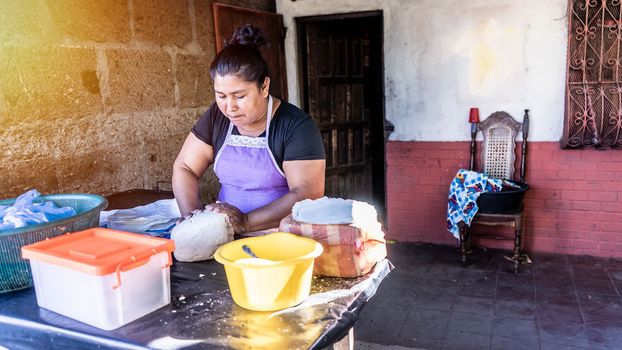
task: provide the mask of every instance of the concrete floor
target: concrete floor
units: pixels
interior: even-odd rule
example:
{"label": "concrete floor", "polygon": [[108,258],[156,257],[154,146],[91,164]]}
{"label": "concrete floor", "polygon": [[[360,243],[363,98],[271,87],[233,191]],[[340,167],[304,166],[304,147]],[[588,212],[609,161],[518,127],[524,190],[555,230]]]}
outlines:
{"label": "concrete floor", "polygon": [[477,249],[471,257],[471,264],[465,268],[461,265],[458,251],[455,247],[424,244],[395,243],[388,245],[389,258],[396,267],[380,286],[378,292],[365,307],[355,329],[357,349],[388,349],[399,350],[411,348],[430,349],[539,349],[543,350],[562,349],[622,349],[622,260],[552,254],[530,254],[532,264],[522,265],[519,275],[513,274],[513,264],[504,258],[510,251]]}

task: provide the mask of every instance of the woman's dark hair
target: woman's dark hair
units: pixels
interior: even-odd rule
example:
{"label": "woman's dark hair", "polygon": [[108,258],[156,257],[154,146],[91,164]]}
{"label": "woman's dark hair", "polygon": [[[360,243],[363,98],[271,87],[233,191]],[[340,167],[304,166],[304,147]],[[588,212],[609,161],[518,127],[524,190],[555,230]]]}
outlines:
{"label": "woman's dark hair", "polygon": [[231,38],[223,49],[217,53],[210,66],[210,73],[213,80],[216,75],[223,77],[227,75],[235,75],[249,82],[255,82],[261,87],[269,73],[268,64],[262,56],[259,50],[262,46],[266,45],[268,42],[262,31],[250,24],[247,24],[237,28]]}

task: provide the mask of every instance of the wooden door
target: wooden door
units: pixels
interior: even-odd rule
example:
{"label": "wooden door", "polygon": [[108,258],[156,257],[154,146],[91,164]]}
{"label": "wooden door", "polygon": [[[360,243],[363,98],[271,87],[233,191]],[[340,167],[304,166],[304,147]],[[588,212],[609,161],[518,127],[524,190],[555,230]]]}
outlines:
{"label": "wooden door", "polygon": [[382,68],[382,18],[380,14],[358,18],[317,18],[302,20],[298,23],[303,83],[304,108],[313,116],[321,131],[327,156],[326,192],[328,196],[362,200],[374,204],[380,215],[384,212],[385,195],[384,146]]}
{"label": "wooden door", "polygon": [[269,40],[269,45],[262,48],[261,53],[268,63],[270,71],[271,84],[270,89],[270,93],[274,96],[287,101],[287,92],[286,69],[284,47],[285,29],[283,25],[283,19],[282,15],[274,13],[214,3],[213,6],[216,48],[217,53],[223,48],[225,43],[239,26],[246,24],[250,24],[262,30]]}

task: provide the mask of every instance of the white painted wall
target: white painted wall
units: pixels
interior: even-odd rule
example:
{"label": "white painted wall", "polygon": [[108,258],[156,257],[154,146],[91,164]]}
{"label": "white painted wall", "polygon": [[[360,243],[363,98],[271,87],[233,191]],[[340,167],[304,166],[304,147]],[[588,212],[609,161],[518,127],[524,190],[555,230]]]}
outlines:
{"label": "white painted wall", "polygon": [[300,104],[299,79],[297,72],[296,31],[295,18],[300,17],[375,10],[382,10],[384,25],[385,116],[396,126],[390,140],[411,141],[464,141],[470,139],[468,117],[469,107],[479,107],[481,119],[498,110],[507,111],[520,121],[525,107],[531,110],[530,141],[559,141],[563,123],[567,32],[566,10],[567,0],[373,0],[276,0],[277,12],[283,15],[287,31],[286,44],[287,68],[290,102]]}

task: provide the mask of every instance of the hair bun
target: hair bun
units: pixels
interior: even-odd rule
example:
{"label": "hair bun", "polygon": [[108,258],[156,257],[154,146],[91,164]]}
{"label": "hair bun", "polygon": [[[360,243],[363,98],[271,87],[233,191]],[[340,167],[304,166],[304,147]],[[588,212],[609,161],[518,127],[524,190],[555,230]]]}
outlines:
{"label": "hair bun", "polygon": [[227,43],[227,46],[235,44],[242,45],[247,45],[252,47],[258,49],[262,47],[268,43],[268,41],[264,34],[260,29],[255,27],[251,24],[246,24],[237,28],[233,34],[231,38]]}

